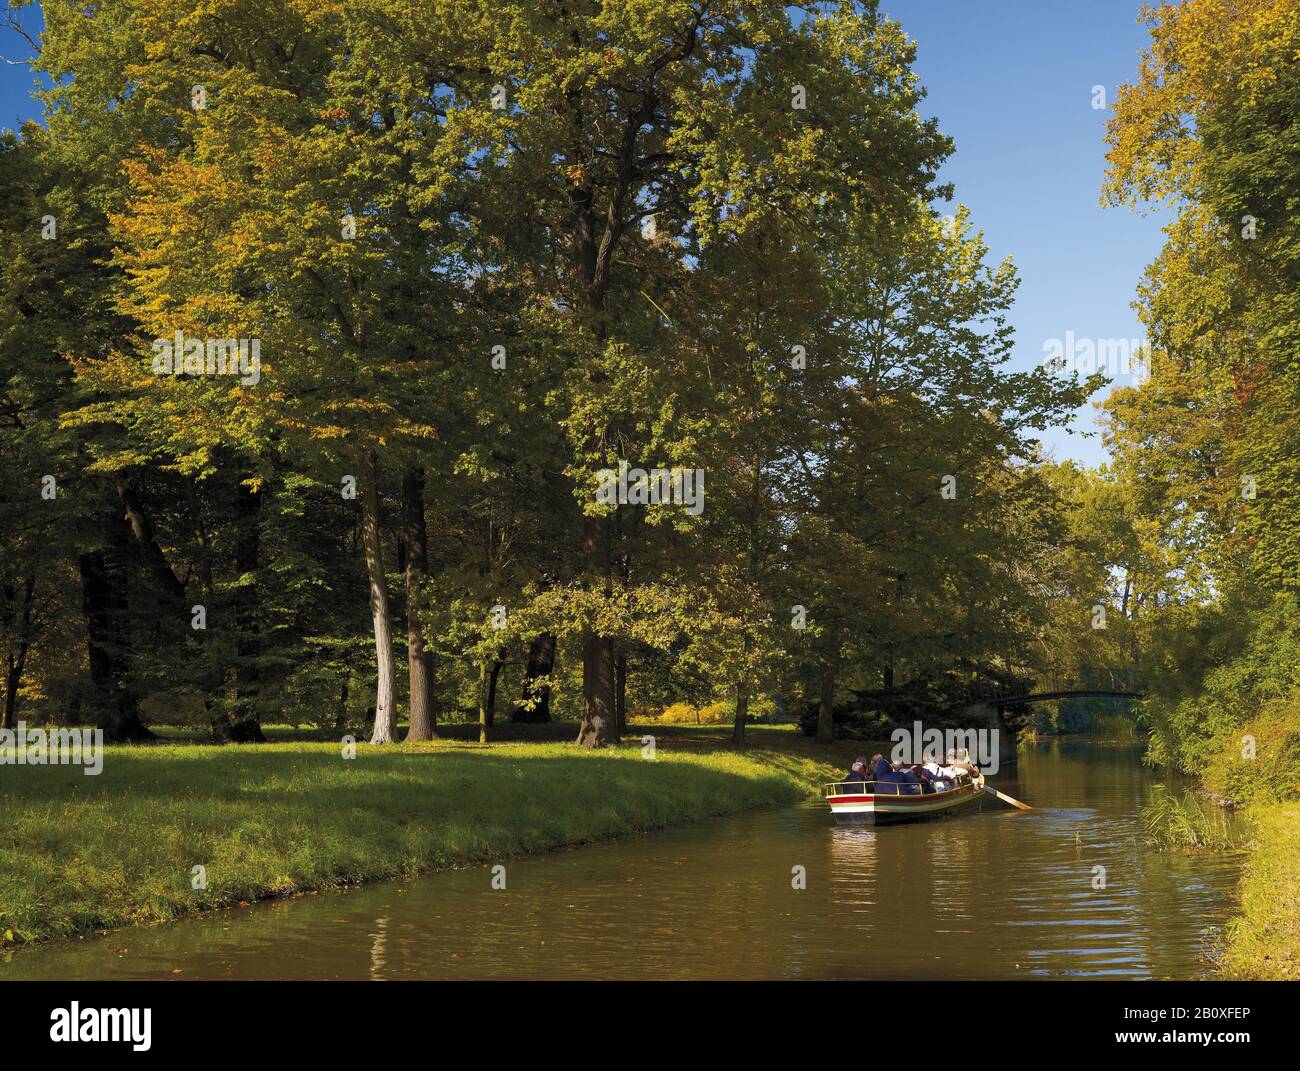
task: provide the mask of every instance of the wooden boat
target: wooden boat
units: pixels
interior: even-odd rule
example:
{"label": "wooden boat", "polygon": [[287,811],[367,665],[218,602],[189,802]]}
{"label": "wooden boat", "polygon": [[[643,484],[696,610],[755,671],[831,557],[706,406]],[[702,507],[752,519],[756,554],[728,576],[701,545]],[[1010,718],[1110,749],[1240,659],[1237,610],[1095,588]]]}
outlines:
{"label": "wooden boat", "polygon": [[837,824],[875,826],[934,818],[959,813],[972,813],[979,810],[986,791],[983,774],[975,769],[970,780],[943,792],[921,793],[918,786],[870,781],[838,782],[824,786],[824,795]]}

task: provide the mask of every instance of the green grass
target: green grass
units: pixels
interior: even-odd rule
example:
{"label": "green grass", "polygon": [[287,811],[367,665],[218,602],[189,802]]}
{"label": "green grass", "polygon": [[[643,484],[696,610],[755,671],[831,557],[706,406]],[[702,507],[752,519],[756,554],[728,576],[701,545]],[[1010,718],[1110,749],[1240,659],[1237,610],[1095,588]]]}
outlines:
{"label": "green grass", "polygon": [[1186,790],[1181,797],[1163,788],[1154,793],[1150,804],[1141,810],[1140,815],[1149,842],[1162,850],[1223,851],[1239,847],[1237,830],[1224,812],[1205,803],[1191,790]]}
{"label": "green grass", "polygon": [[1300,980],[1300,803],[1292,802],[1251,809],[1248,818],[1253,838],[1252,850],[1242,874],[1240,912],[1229,925],[1227,946],[1219,967],[1226,978],[1264,980]]}
{"label": "green grass", "polygon": [[[32,942],[160,921],[258,899],[506,858],[678,825],[709,816],[795,801],[830,779],[854,744],[821,747],[789,728],[751,727],[749,748],[739,754],[725,747],[727,730],[639,725],[622,747],[593,752],[554,741],[480,744],[458,740],[382,748],[360,746],[355,760],[344,761],[338,743],[295,741],[226,747],[179,743],[107,748],[102,775],[91,777],[69,766],[7,766],[0,770],[0,945]],[[641,733],[657,737],[657,761],[642,759]],[[191,888],[192,867],[206,867],[206,889]],[[573,727],[542,727],[539,735],[573,737]]]}

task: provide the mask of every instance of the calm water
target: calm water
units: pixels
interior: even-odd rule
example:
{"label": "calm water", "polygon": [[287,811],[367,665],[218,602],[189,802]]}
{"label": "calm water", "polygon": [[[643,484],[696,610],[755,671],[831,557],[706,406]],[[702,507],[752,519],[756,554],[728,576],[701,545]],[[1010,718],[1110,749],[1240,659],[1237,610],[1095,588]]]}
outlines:
{"label": "calm water", "polygon": [[[302,898],[19,953],[0,963],[0,978],[406,979],[531,978],[999,978],[1036,977],[1193,978],[1201,974],[1220,925],[1232,912],[1237,863],[1229,857],[1162,856],[1143,846],[1138,815],[1156,780],[1131,749],[1067,742],[1032,748],[992,783],[1038,808],[1026,814],[987,804],[982,814],[877,830],[836,829],[825,809],[812,805],[707,821],[688,829],[508,863],[507,890],[493,891],[488,867]],[[792,889],[792,867],[805,867],[807,889]],[[1095,866],[1106,867],[1106,889],[1092,889]]]}

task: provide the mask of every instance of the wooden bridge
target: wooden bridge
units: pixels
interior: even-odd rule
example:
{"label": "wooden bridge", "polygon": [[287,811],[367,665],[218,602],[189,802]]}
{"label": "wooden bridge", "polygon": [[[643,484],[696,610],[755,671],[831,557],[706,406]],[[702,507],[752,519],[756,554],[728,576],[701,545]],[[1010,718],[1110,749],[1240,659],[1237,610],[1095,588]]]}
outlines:
{"label": "wooden bridge", "polygon": [[1058,690],[1039,692],[1025,692],[972,689],[969,695],[971,703],[983,703],[1001,708],[1025,705],[1035,702],[1079,698],[1117,698],[1131,700],[1140,700],[1146,697],[1144,693],[1102,688],[1067,688]]}

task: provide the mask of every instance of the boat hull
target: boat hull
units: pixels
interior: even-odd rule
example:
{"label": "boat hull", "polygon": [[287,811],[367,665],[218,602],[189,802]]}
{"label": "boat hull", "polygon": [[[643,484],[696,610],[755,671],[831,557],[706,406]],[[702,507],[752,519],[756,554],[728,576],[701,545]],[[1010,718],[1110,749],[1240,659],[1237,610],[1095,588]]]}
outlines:
{"label": "boat hull", "polygon": [[953,815],[975,813],[980,809],[985,792],[982,778],[980,782],[961,786],[948,792],[910,795],[860,793],[828,796],[827,800],[837,825],[852,826],[880,826],[935,819]]}

